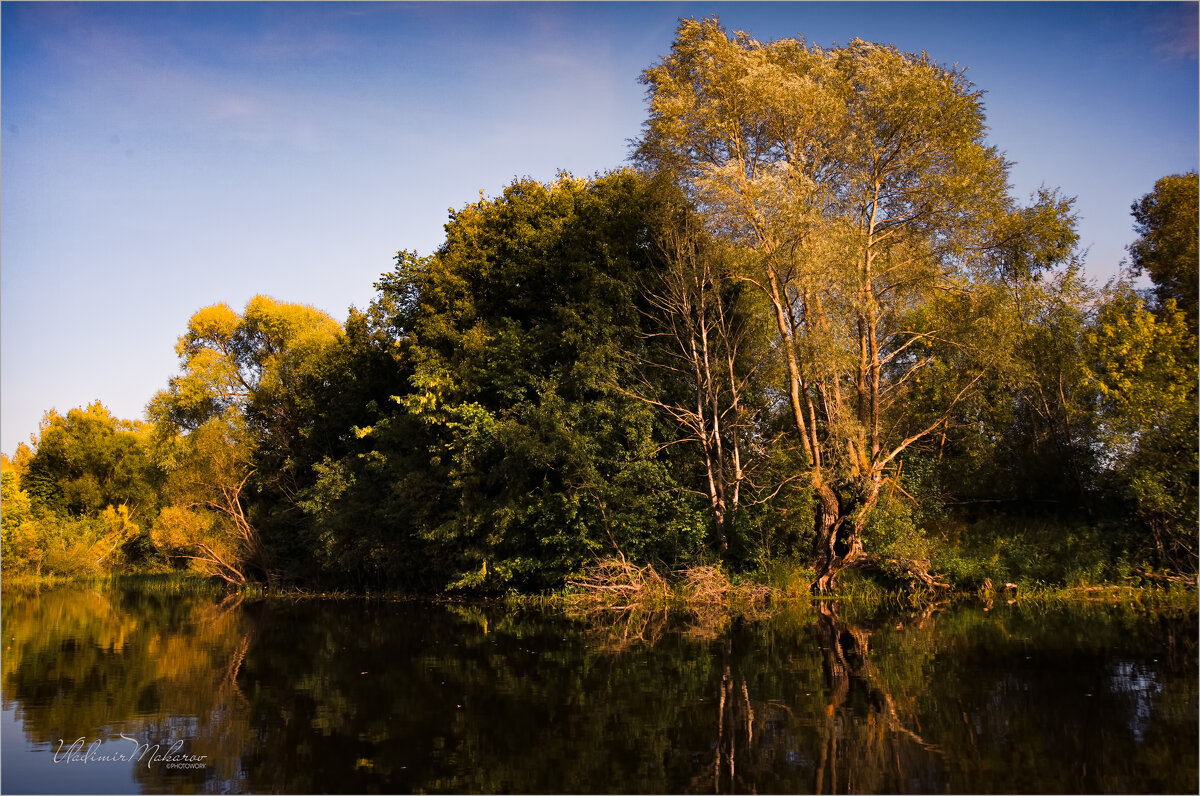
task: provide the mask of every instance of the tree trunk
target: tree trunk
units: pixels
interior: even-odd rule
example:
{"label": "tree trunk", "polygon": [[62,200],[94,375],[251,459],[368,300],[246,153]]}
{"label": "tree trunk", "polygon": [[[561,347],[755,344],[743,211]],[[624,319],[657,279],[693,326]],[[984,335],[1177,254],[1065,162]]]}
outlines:
{"label": "tree trunk", "polygon": [[[825,593],[833,587],[838,573],[845,567],[864,556],[862,533],[868,516],[878,501],[881,482],[872,477],[868,480],[854,500],[853,504],[844,511],[836,494],[828,485],[822,484],[817,486],[818,501],[814,558],[817,578],[814,585],[817,593]],[[839,531],[845,550],[840,555],[837,550]]]}
{"label": "tree trunk", "polygon": [[814,560],[817,577],[815,584],[816,590],[823,594],[832,588],[837,573],[838,563],[835,548],[838,529],[842,520],[838,498],[832,489],[826,484],[817,484],[815,488],[818,504],[816,510],[816,521],[814,545]]}

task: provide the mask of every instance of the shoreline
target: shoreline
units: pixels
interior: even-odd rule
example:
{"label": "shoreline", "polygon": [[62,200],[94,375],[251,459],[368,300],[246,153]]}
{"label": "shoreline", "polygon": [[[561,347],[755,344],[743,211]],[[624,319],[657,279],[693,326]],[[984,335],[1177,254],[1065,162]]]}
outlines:
{"label": "shoreline", "polygon": [[465,594],[441,593],[407,593],[400,590],[325,589],[257,584],[239,587],[190,573],[138,573],[77,578],[60,576],[6,575],[0,578],[0,591],[12,593],[62,588],[122,588],[159,593],[208,591],[216,595],[275,600],[359,600],[393,602],[425,602],[438,604],[497,605],[515,608],[558,608],[593,613],[614,611],[671,609],[769,613],[776,607],[790,605],[844,603],[918,611],[935,605],[980,603],[987,608],[1009,605],[1114,605],[1134,603],[1147,607],[1200,608],[1200,590],[1195,583],[1088,584],[1084,585],[1019,584],[1016,589],[975,590],[953,589],[937,592],[887,589],[874,583],[853,582],[824,595],[775,587],[750,579],[705,591],[687,591],[679,581],[667,582],[667,591],[641,596],[624,593],[624,599],[600,597],[575,585],[547,593]]}

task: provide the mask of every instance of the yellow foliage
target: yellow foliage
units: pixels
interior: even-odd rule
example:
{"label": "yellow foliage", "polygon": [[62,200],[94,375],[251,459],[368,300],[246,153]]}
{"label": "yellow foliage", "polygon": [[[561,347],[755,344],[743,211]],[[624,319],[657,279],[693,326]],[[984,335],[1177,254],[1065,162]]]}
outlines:
{"label": "yellow foliage", "polygon": [[152,532],[152,539],[155,545],[161,549],[168,550],[183,548],[209,535],[215,519],[206,513],[202,513],[190,508],[177,506],[167,506],[162,509],[158,522]]}
{"label": "yellow foliage", "polygon": [[103,524],[103,533],[100,539],[93,544],[91,549],[93,554],[97,556],[96,563],[98,565],[107,560],[112,563],[110,557],[119,545],[139,532],[139,526],[132,521],[129,508],[124,503],[116,507],[110,505],[103,510],[101,517]]}
{"label": "yellow foliage", "polygon": [[219,303],[201,309],[194,314],[189,321],[187,335],[179,340],[177,351],[182,358],[188,349],[188,344],[196,339],[229,339],[235,331],[240,320],[237,314],[226,303]]}
{"label": "yellow foliage", "polygon": [[205,575],[218,575],[224,577],[233,572],[241,573],[244,552],[243,545],[231,529],[228,520],[210,511],[183,506],[171,505],[162,509],[157,523],[152,531],[151,538],[156,547],[169,556],[187,558],[191,569]]}

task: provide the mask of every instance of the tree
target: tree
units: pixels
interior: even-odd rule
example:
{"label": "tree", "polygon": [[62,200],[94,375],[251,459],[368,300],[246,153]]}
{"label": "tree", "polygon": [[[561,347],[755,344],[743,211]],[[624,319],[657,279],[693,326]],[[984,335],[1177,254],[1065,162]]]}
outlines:
{"label": "tree", "polygon": [[146,427],[142,423],[117,419],[97,400],[85,408],[71,409],[65,417],[52,410],[48,411],[40,424],[39,435],[22,480],[35,505],[52,512],[76,517],[99,514],[106,506],[126,505],[136,512],[151,516],[156,509],[155,475],[144,446]]}
{"label": "tree", "polygon": [[0,453],[0,504],[3,508],[0,518],[0,558],[7,572],[32,570],[38,575],[44,554],[34,519],[31,499],[21,485],[22,466]]}
{"label": "tree", "polygon": [[[990,332],[996,338],[988,347],[1008,353],[995,359],[976,392],[960,403],[945,431],[916,445],[936,463],[949,502],[1026,513],[1092,516],[1098,507],[1096,390],[1086,379],[1084,337],[1093,319],[1090,310],[1098,297],[1076,263],[1060,271],[1011,280],[1010,289],[993,311]],[[942,386],[937,373],[927,372],[911,399],[932,414],[940,412]]]}
{"label": "tree", "polygon": [[764,392],[770,357],[769,324],[750,285],[737,277],[745,252],[706,231],[703,220],[677,196],[665,200],[651,231],[660,263],[644,282],[646,344],[641,358],[635,363],[638,374],[629,392],[663,411],[677,426],[680,436],[669,444],[682,443],[697,448],[698,490],[705,495],[715,532],[716,547],[724,554],[732,546],[746,548],[746,539],[731,538],[744,503],[774,496],[781,487],[767,475],[770,447],[779,442],[771,437],[769,403]]}
{"label": "tree", "polygon": [[1198,243],[1200,220],[1200,191],[1197,172],[1193,170],[1184,174],[1166,176],[1157,181],[1153,191],[1133,204],[1134,228],[1140,237],[1128,247],[1134,272],[1147,273],[1155,286],[1155,296],[1159,307],[1165,307],[1167,301],[1172,299],[1183,314],[1193,335],[1197,334],[1198,286],[1200,282]]}
{"label": "tree", "polygon": [[6,459],[3,464],[4,493],[3,500],[4,563],[12,571],[72,575],[104,571],[126,563],[143,563],[153,552],[144,528],[157,515],[161,475],[149,456],[148,429],[143,423],[115,418],[98,400],[84,408],[72,409],[64,416],[50,409],[44,416],[32,448],[20,445],[14,463]]}
{"label": "tree", "polygon": [[173,441],[175,450],[165,489],[170,504],[161,513],[154,538],[157,545],[171,556],[193,562],[199,571],[244,586],[250,579],[269,580],[273,574],[269,555],[258,531],[247,517],[246,486],[255,473],[252,443],[247,440],[244,422],[233,410],[227,410],[226,415],[211,419],[189,433]]}
{"label": "tree", "polygon": [[[370,552],[365,569],[380,567],[407,586],[484,590],[551,588],[595,558],[620,550],[632,559],[675,561],[693,554],[702,545],[705,528],[695,499],[678,488],[669,453],[660,456],[661,430],[653,409],[626,394],[631,358],[642,346],[639,280],[653,266],[648,217],[654,198],[635,173],[621,172],[585,180],[562,175],[553,184],[517,180],[494,199],[483,199],[451,214],[444,244],[429,258],[401,251],[395,269],[380,280],[370,325],[381,333],[358,350],[366,363],[392,356],[393,375],[375,370],[392,391],[373,394],[374,410],[345,430],[347,454],[317,463],[321,477],[304,499],[332,561],[351,551]],[[355,539],[355,526],[369,525],[366,538]]]}
{"label": "tree", "polygon": [[[815,556],[819,589],[827,588],[845,563],[872,561],[860,535],[884,485],[910,446],[945,427],[957,405],[975,389],[993,351],[974,343],[979,312],[991,303],[987,295],[1003,290],[1005,272],[1055,259],[1075,242],[1068,220],[1069,202],[1045,192],[1034,207],[1021,211],[1008,197],[1005,160],[986,141],[981,96],[958,69],[943,68],[929,58],[858,40],[829,51],[792,39],[763,44],[740,32],[730,38],[716,19],[682,21],[670,55],[642,75],[649,94],[649,116],[636,155],[644,166],[673,174],[711,220],[713,230],[754,249],[758,268],[742,277],[759,287],[770,303],[776,323],[794,432],[805,454],[809,485],[817,500]],[[959,366],[946,369],[940,406],[924,426],[911,426],[904,401],[920,373],[940,365],[931,344],[943,340]],[[913,575],[931,584],[928,572],[914,566]],[[1041,248],[1032,255],[1012,256],[1034,244]]]}
{"label": "tree", "polygon": [[[159,456],[168,474],[168,493],[175,509],[202,509],[218,519],[198,523],[176,511],[164,515],[164,535],[175,549],[208,547],[201,555],[186,553],[229,580],[244,582],[247,566],[260,577],[272,576],[267,547],[252,516],[252,499],[264,499],[271,505],[292,501],[311,475],[296,465],[305,459],[303,430],[312,418],[311,397],[327,375],[329,353],[343,337],[342,327],[326,313],[306,305],[282,303],[265,296],[255,296],[240,316],[223,303],[200,309],[192,317],[176,348],[182,372],[151,400],[148,411],[159,427]],[[225,540],[219,544],[186,538],[188,528]]]}
{"label": "tree", "polygon": [[1158,313],[1149,312],[1143,299],[1123,281],[1111,287],[1091,330],[1086,334],[1087,375],[1100,394],[1099,417],[1109,470],[1149,532],[1149,548],[1159,565],[1193,576],[1198,570],[1196,535],[1200,477],[1197,446],[1198,409],[1195,337],[1182,313],[1169,298]]}
{"label": "tree", "polygon": [[307,305],[278,302],[262,294],[251,299],[240,316],[224,303],[202,308],[189,319],[188,329],[175,346],[183,369],[152,402],[153,412],[184,430],[194,429],[233,408],[247,420],[248,430],[262,450],[277,458],[276,467],[281,472],[289,472],[288,458],[302,439],[299,430],[306,421],[310,410],[304,403],[312,384],[324,381],[328,352],[343,335],[342,325],[325,313]]}

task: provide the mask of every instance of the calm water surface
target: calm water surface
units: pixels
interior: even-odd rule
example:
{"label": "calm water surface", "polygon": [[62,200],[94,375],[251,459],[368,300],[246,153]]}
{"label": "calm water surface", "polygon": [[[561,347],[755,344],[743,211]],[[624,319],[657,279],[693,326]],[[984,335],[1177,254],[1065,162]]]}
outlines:
{"label": "calm water surface", "polygon": [[1085,793],[1198,792],[1197,613],[1149,612],[1128,606],[1079,608],[961,605],[922,614],[875,612],[844,606],[790,605],[755,620],[654,614],[580,618],[549,611],[354,600],[242,600],[211,593],[131,588],[63,589],[3,594],[1,787],[4,793],[249,792],[274,793],[466,792],[553,793],[820,792]]}

